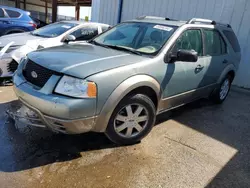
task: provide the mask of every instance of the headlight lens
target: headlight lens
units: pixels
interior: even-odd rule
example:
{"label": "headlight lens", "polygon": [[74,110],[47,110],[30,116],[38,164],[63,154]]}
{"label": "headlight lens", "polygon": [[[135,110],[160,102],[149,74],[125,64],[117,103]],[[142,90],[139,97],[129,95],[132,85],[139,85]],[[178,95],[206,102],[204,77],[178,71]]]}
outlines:
{"label": "headlight lens", "polygon": [[90,82],[82,79],[75,78],[68,76],[63,76],[56,87],[55,92],[55,93],[62,94],[68,96],[79,98],[95,98],[97,94],[97,90],[96,85],[94,82]]}

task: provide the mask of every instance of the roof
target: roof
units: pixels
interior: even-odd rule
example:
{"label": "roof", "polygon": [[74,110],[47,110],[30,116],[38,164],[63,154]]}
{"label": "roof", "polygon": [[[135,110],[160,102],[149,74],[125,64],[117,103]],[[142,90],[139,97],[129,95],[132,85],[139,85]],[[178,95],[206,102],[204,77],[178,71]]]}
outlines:
{"label": "roof", "polygon": [[217,22],[213,20],[198,18],[193,18],[188,21],[174,20],[167,18],[162,17],[148,16],[143,16],[131,21],[136,22],[143,22],[148,23],[163,24],[168,25],[175,26],[179,27],[186,24],[197,24],[210,25],[214,25],[218,27],[229,28],[231,28],[230,24],[228,24]]}
{"label": "roof", "polygon": [[22,14],[26,13],[30,13],[27,11],[25,11],[21,9],[11,7],[7,6],[4,6],[0,5],[0,8],[8,9],[11,10],[16,11],[20,13],[24,13]]}
{"label": "roof", "polygon": [[183,25],[186,24],[186,21],[170,20],[161,19],[159,18],[160,19],[152,18],[146,18],[142,19],[135,19],[130,21],[135,22],[140,22],[149,23],[162,24],[167,25],[178,26],[178,27]]}

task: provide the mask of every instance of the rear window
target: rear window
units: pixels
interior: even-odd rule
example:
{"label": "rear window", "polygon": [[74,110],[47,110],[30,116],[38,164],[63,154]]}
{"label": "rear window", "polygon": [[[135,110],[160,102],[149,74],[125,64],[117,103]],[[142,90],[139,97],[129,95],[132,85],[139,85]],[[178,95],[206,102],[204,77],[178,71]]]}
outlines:
{"label": "rear window", "polygon": [[0,7],[0,18],[3,18],[4,17],[4,13],[2,9]]}
{"label": "rear window", "polygon": [[241,48],[240,50],[240,46],[237,38],[234,32],[225,30],[223,32],[226,37],[229,41],[231,45],[235,52],[240,52]]}
{"label": "rear window", "polygon": [[5,10],[11,19],[12,18],[16,18],[20,17],[21,14],[19,12],[6,9]]}

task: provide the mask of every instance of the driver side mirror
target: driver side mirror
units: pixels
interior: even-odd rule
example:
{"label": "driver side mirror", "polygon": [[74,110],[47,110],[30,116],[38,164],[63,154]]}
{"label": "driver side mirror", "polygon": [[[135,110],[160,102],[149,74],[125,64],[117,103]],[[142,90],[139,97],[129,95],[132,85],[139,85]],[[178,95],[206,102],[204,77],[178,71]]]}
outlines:
{"label": "driver side mirror", "polygon": [[64,43],[67,43],[68,45],[68,43],[76,40],[76,37],[73,35],[67,35],[64,40]]}
{"label": "driver side mirror", "polygon": [[173,53],[170,53],[167,58],[167,62],[170,63],[172,63],[176,61],[191,62],[197,62],[198,58],[198,53],[196,51],[192,50],[178,50],[178,51],[175,56]]}

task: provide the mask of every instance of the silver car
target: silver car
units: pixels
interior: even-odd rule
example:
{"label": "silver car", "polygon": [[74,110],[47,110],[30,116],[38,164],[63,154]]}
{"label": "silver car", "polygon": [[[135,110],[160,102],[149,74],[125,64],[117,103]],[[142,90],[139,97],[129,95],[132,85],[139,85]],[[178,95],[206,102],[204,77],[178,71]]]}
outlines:
{"label": "silver car", "polygon": [[14,76],[14,91],[25,107],[20,111],[30,115],[10,113],[13,118],[33,126],[46,127],[57,132],[75,134],[92,131],[103,132],[114,142],[120,144],[132,144],[138,142],[148,134],[154,126],[156,115],[201,98],[211,98],[217,103],[221,103],[226,99],[238,68],[241,58],[240,47],[237,39],[230,25],[218,23],[214,21],[194,18],[188,21],[174,21],[168,18],[148,17],[140,17],[140,18],[120,24],[102,34],[86,44],[68,44],[60,46],[36,51],[29,54],[20,64]]}
{"label": "silver car", "polygon": [[11,43],[11,44],[2,56],[0,56],[0,77],[9,77],[13,75],[21,58],[25,57],[28,52],[34,51],[38,49],[61,45],[65,42],[74,41],[78,42],[79,41],[86,41],[91,39],[97,35],[107,30],[110,26],[106,24],[90,22],[76,21],[63,21],[52,24],[46,26],[31,32],[21,33],[15,34],[11,34],[0,37],[0,50]]}

